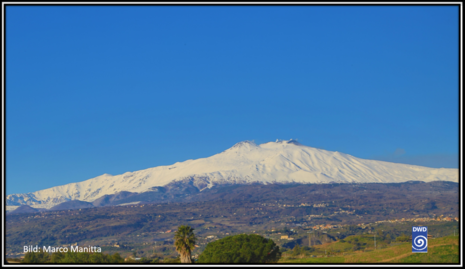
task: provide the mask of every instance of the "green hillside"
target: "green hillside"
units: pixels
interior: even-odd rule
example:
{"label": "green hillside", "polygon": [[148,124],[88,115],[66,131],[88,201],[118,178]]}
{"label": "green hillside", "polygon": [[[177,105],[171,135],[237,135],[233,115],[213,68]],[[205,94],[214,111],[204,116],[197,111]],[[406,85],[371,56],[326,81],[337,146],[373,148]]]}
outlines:
{"label": "green hillside", "polygon": [[[459,263],[459,247],[458,249],[459,240],[458,236],[452,236],[430,239],[428,243],[428,253],[412,253],[411,248],[411,243],[409,242],[391,246],[382,245],[380,249],[373,250],[373,240],[369,241],[370,238],[363,236],[351,236],[342,241],[315,246],[313,251],[309,254],[307,253],[296,256],[289,255],[285,255],[280,259],[279,263],[387,263]],[[351,251],[353,248],[355,239],[361,246],[371,244],[371,246],[360,250]]]}

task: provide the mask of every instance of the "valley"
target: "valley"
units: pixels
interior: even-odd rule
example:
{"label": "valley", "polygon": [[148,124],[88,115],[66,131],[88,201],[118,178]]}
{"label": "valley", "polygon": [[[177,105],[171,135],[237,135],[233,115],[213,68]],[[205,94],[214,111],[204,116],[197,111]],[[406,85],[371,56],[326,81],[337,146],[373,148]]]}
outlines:
{"label": "valley", "polygon": [[[431,227],[438,226],[436,236],[450,235],[450,230],[441,227],[454,224],[459,211],[458,202],[458,184],[450,182],[417,182],[399,183],[331,184],[280,184],[258,185],[235,185],[213,188],[189,196],[182,202],[176,201],[157,203],[143,203],[120,206],[110,206],[7,215],[6,224],[6,238],[7,256],[20,256],[24,245],[89,245],[102,247],[102,251],[110,253],[118,252],[125,256],[135,251],[142,256],[172,257],[176,255],[173,245],[174,232],[179,225],[187,224],[194,228],[198,238],[197,247],[193,254],[199,254],[208,242],[230,235],[242,233],[257,233],[272,238],[283,247],[293,248],[293,244],[308,245],[308,232],[315,232],[318,238],[312,243],[320,244],[356,233],[369,233],[378,226],[395,227],[390,230],[393,238],[411,230],[411,223],[425,223]],[[290,239],[281,239],[281,235],[288,235]],[[433,234],[436,228],[429,228]]]}

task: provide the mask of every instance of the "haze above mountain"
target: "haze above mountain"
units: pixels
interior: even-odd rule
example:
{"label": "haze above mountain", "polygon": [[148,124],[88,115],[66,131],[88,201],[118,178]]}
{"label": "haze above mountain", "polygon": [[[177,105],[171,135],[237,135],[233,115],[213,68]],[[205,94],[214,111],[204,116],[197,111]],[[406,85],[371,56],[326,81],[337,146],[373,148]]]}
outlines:
{"label": "haze above mountain", "polygon": [[72,200],[91,202],[106,195],[110,195],[124,191],[140,193],[151,191],[159,187],[171,184],[190,184],[200,191],[215,185],[245,183],[260,183],[264,184],[297,182],[302,183],[366,183],[373,182],[388,183],[412,181],[447,181],[458,182],[458,169],[444,168],[433,168],[371,160],[361,159],[347,154],[314,148],[303,145],[292,139],[290,140],[279,140],[258,145],[250,141],[241,142],[226,150],[210,157],[184,161],[167,166],[160,166],[113,176],[106,174],[80,182],[67,184],[30,193],[7,195],[7,206],[30,205],[34,207],[41,207],[50,208],[58,204]]}

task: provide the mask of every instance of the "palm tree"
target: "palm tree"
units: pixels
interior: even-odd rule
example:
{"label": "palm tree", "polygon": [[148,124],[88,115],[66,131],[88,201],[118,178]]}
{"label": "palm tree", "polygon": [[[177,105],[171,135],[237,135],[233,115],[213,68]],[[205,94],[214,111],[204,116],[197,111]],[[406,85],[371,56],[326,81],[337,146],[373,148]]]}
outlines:
{"label": "palm tree", "polygon": [[195,248],[195,242],[197,238],[196,238],[194,233],[193,232],[194,229],[189,226],[185,225],[181,225],[176,232],[174,237],[176,250],[180,255],[181,257],[181,263],[192,263],[191,255],[191,251]]}

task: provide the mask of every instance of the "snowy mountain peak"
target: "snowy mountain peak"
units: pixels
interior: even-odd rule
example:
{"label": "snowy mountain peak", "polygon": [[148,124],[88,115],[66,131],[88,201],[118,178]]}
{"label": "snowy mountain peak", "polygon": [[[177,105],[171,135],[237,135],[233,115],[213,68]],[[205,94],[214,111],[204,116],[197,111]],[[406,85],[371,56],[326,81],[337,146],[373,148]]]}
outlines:
{"label": "snowy mountain peak", "polygon": [[271,147],[278,146],[282,147],[284,146],[291,145],[302,146],[308,148],[312,148],[299,143],[296,139],[284,140],[280,139],[276,139],[276,140],[277,141],[264,143],[259,145],[261,147]]}
{"label": "snowy mountain peak", "polygon": [[239,142],[237,143],[232,147],[229,149],[247,149],[256,148],[257,146],[254,141],[247,140],[245,141]]}
{"label": "snowy mountain peak", "polygon": [[173,183],[180,184],[186,183],[198,187],[200,191],[218,184],[257,183],[267,184],[275,182],[280,183],[296,182],[301,183],[362,183],[375,182],[388,183],[412,181],[449,181],[458,182],[458,169],[440,169],[362,159],[344,153],[328,151],[303,145],[296,140],[290,139],[256,145],[253,141],[243,141],[220,153],[207,158],[178,162],[169,166],[160,166],[113,176],[106,174],[77,183],[72,183],[26,194],[13,194],[7,196],[7,205],[11,206],[28,205],[40,206],[49,208],[59,203],[71,200],[78,200],[91,202],[105,195],[118,193],[123,191],[140,193],[149,191],[156,187],[162,187]]}
{"label": "snowy mountain peak", "polygon": [[287,144],[291,144],[300,146],[304,146],[303,145],[299,143],[296,139],[292,139],[292,138],[289,140],[281,140],[277,139],[276,142],[276,143]]}

